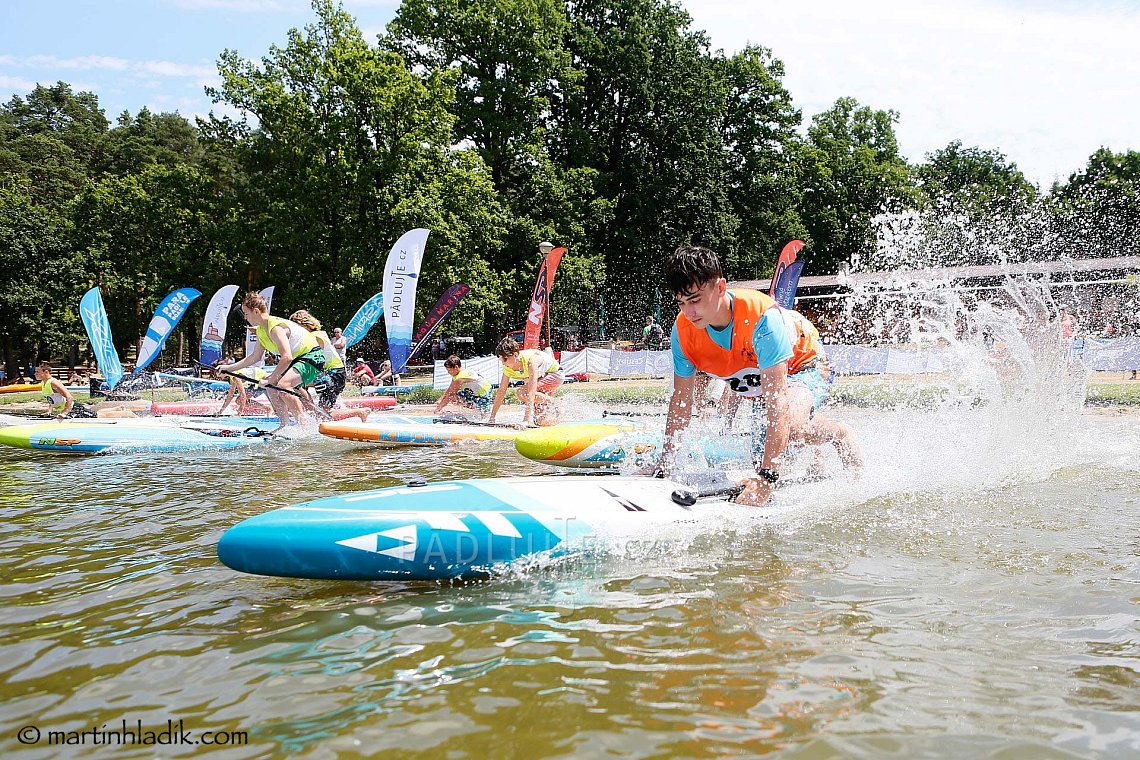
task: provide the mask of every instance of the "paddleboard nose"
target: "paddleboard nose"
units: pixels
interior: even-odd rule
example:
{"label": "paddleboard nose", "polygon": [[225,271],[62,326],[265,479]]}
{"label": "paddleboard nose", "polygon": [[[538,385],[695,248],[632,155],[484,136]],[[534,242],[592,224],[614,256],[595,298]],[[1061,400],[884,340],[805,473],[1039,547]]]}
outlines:
{"label": "paddleboard nose", "polygon": [[529,430],[515,438],[516,451],[526,458],[551,464],[570,466],[594,466],[619,460],[626,455],[625,444],[631,435],[630,426],[606,423],[577,423]]}
{"label": "paddleboard nose", "polygon": [[31,449],[30,439],[34,426],[26,425],[17,425],[13,426],[0,427],[0,445],[4,445],[27,449]]}

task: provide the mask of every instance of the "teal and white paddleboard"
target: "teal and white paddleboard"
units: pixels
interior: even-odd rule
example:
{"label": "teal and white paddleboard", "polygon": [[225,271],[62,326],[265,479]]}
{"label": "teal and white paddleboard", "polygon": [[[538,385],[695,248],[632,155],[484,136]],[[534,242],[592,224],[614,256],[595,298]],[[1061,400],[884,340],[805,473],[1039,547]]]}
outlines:
{"label": "teal and white paddleboard", "polygon": [[467,480],[424,483],[338,495],[274,510],[242,521],[222,535],[217,548],[219,559],[233,570],[262,575],[315,579],[398,580],[466,578],[483,576],[518,560],[542,553],[560,554],[585,549],[601,539],[645,538],[652,529],[674,526],[683,531],[720,524],[731,517],[762,522],[782,516],[779,507],[742,507],[712,496],[697,498],[689,486],[669,480],[641,477],[579,475]]}
{"label": "teal and white paddleboard", "polygon": [[258,418],[235,418],[207,418],[174,420],[141,418],[71,419],[0,427],[0,444],[20,448],[62,453],[93,453],[135,450],[173,451],[200,448],[230,448],[263,442],[271,437],[265,434],[279,426],[276,418],[272,422],[254,421]]}

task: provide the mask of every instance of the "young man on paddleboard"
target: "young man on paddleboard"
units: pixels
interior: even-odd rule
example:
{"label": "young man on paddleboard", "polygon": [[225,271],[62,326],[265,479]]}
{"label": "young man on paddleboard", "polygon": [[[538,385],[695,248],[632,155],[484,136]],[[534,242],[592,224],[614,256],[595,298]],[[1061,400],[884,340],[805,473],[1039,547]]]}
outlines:
{"label": "young man on paddleboard", "polygon": [[457,356],[451,355],[444,362],[444,368],[452,378],[451,384],[436,405],[434,411],[438,414],[449,404],[455,404],[470,409],[476,409],[482,417],[490,413],[493,405],[494,395],[490,384],[471,369],[462,369],[462,360]]}
{"label": "young man on paddleboard", "polygon": [[520,349],[516,341],[508,336],[501,340],[496,349],[496,354],[503,363],[504,367],[488,421],[493,422],[504,400],[511,379],[523,379],[526,385],[516,390],[516,396],[525,406],[523,425],[537,424],[541,426],[557,424],[560,414],[553,393],[564,381],[558,363],[550,353],[537,349]]}
{"label": "young man on paddleboard", "polygon": [[62,382],[52,376],[50,362],[41,362],[35,369],[35,378],[41,385],[41,392],[44,398],[49,404],[50,410],[53,414],[57,405],[64,404],[63,410],[56,416],[60,419],[71,417],[82,418],[93,418],[98,416],[96,412],[85,405],[75,402],[74,397]]}
{"label": "young man on paddleboard", "polygon": [[806,318],[796,312],[782,308],[768,295],[752,290],[728,290],[717,253],[701,246],[678,247],[665,264],[665,280],[681,309],[672,331],[674,382],[667,420],[660,472],[667,473],[671,467],[678,434],[688,427],[692,414],[696,373],[702,371],[726,381],[728,391],[766,403],[766,425],[752,433],[764,437],[763,450],[754,445],[754,465],[758,477],[745,479],[736,502],[758,506],[767,501],[778,478],[781,461],[789,442],[834,445],[845,467],[857,472],[863,464],[851,427],[828,419],[817,411],[829,394],[826,359],[816,330]]}
{"label": "young man on paddleboard", "polygon": [[271,404],[283,425],[301,421],[303,407],[299,395],[278,390],[270,386],[296,392],[312,384],[323,370],[325,356],[312,334],[292,321],[269,315],[266,300],[257,291],[246,293],[240,308],[247,321],[255,328],[258,342],[253,351],[236,363],[219,367],[221,371],[234,373],[261,360],[267,351],[280,357],[273,370],[258,385],[266,388]]}

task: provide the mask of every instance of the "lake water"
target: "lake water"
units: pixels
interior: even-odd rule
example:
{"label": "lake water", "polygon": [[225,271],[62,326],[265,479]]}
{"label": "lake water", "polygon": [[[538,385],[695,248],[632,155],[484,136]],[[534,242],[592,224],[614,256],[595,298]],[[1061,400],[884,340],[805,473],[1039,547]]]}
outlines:
{"label": "lake water", "polygon": [[1065,414],[1024,405],[892,411],[837,410],[859,433],[869,463],[864,478],[778,493],[793,517],[770,527],[734,526],[646,546],[636,544],[468,585],[315,582],[240,575],[219,564],[213,550],[221,533],[244,517],[315,497],[424,479],[549,472],[502,446],[449,450],[382,450],[315,437],[232,452],[71,457],[0,451],[0,549],[2,572],[0,751],[31,757],[76,756],[80,747],[47,746],[48,731],[89,731],[85,755],[100,732],[126,728],[159,731],[172,719],[197,739],[212,731],[240,746],[102,747],[98,756],[266,756],[339,757],[707,757],[734,755],[800,758],[1140,758],[1140,560],[1140,417],[1108,413]]}

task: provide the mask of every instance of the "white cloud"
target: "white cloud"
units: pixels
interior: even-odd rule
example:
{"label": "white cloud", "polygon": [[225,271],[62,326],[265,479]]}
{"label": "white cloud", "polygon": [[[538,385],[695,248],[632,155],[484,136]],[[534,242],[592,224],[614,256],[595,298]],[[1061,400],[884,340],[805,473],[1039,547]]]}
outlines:
{"label": "white cloud", "polygon": [[686,0],[695,28],[707,31],[714,47],[734,52],[750,42],[766,46],[787,65],[784,82],[807,119],[830,106],[840,96],[852,96],[868,106],[899,111],[898,137],[904,154],[913,162],[956,139],[987,149],[999,149],[1033,180],[1046,184],[1083,167],[1091,153],[1104,144],[1118,151],[1140,148],[1140,56],[1133,51],[1140,36],[1140,9],[1092,3],[1078,10],[1063,12],[1029,5],[1018,8],[992,1],[968,0],[947,4],[918,0],[906,3],[876,0],[854,3],[837,0],[738,2],[731,0]]}
{"label": "white cloud", "polygon": [[136,71],[160,76],[173,77],[185,77],[203,79],[217,78],[217,67],[213,65],[202,65],[184,64],[165,61],[145,61],[133,64],[132,69]]}
{"label": "white cloud", "polygon": [[100,70],[123,71],[130,67],[130,62],[125,59],[111,56],[85,56],[66,58],[50,55],[35,55],[20,59],[15,59],[14,63],[31,68],[79,70]]}
{"label": "white cloud", "polygon": [[10,91],[23,94],[31,91],[35,88],[37,83],[26,79],[0,74],[0,91]]}
{"label": "white cloud", "polygon": [[213,81],[217,76],[217,67],[212,64],[189,64],[167,61],[133,61],[123,58],[107,56],[87,56],[64,58],[51,55],[33,55],[22,58],[11,56],[0,57],[0,65],[42,70],[49,72],[61,70],[74,71],[106,71],[130,74],[188,78]]}

